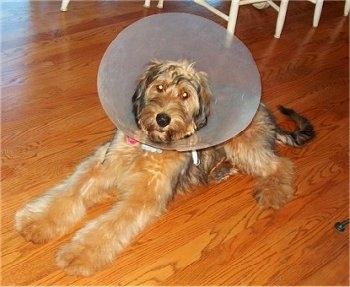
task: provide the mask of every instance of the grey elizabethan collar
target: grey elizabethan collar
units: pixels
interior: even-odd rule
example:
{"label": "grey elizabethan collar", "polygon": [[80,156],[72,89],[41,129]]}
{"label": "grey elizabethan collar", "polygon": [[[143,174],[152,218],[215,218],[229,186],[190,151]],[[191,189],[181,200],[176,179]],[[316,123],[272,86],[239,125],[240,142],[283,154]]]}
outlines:
{"label": "grey elizabethan collar", "polygon": [[[107,114],[117,127],[126,134],[139,141],[158,148],[183,151],[190,150],[196,150],[219,144],[235,136],[248,126],[256,112],[260,101],[261,89],[260,76],[255,63],[248,49],[237,37],[228,34],[224,28],[209,20],[198,16],[182,13],[165,13],[150,16],[137,21],[123,30],[109,46],[104,55],[98,71],[98,90],[101,103]],[[132,98],[138,80],[151,60],[182,60],[184,59],[194,63],[197,70],[207,73],[210,87],[213,94],[211,105],[211,112],[206,126],[190,137],[173,142],[169,145],[157,144],[149,140],[137,127],[132,110]]]}

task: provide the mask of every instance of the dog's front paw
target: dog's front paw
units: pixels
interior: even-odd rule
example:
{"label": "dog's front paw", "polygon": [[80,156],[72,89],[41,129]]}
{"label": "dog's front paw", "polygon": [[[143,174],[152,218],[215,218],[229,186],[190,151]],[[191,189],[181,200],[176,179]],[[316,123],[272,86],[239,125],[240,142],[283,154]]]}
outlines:
{"label": "dog's front paw", "polygon": [[36,244],[40,244],[45,243],[54,238],[60,235],[62,232],[61,228],[44,212],[36,212],[32,211],[27,206],[16,213],[15,222],[15,227],[18,232],[24,237],[26,241],[30,241]]}
{"label": "dog's front paw", "polygon": [[112,255],[108,254],[108,250],[102,251],[98,246],[94,245],[86,245],[79,243],[73,241],[61,247],[57,254],[56,258],[56,262],[57,266],[63,269],[68,275],[81,276],[85,277],[90,276],[107,266],[111,261],[107,259]]}

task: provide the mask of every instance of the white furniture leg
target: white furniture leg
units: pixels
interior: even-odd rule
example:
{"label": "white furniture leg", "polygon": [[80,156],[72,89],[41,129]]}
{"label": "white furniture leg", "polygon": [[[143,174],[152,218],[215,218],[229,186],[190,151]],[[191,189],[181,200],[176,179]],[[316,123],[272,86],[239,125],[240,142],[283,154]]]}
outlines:
{"label": "white furniture leg", "polygon": [[[150,4],[151,0],[145,0],[145,1],[143,6],[149,8],[150,6]],[[159,0],[157,6],[159,8],[163,8],[163,4],[164,0]]]}
{"label": "white furniture leg", "polygon": [[163,1],[165,0],[159,0],[157,6],[157,8],[163,8]]}
{"label": "white furniture leg", "polygon": [[228,19],[227,30],[229,33],[234,34],[235,30],[238,13],[240,3],[239,5],[239,1],[241,0],[232,0],[231,3],[229,15]]}
{"label": "white furniture leg", "polygon": [[344,16],[348,16],[350,11],[350,0],[345,0],[344,15]]}
{"label": "white furniture leg", "polygon": [[322,10],[324,0],[316,0],[314,13],[313,20],[313,27],[318,27],[319,22]]}
{"label": "white furniture leg", "polygon": [[281,33],[284,25],[286,14],[288,6],[289,0],[281,0],[281,2],[278,9],[278,15],[276,23],[275,33],[274,37],[276,38],[280,38]]}
{"label": "white furniture leg", "polygon": [[60,10],[63,11],[67,11],[67,7],[70,1],[71,0],[62,0],[61,2],[61,6]]}
{"label": "white furniture leg", "polygon": [[230,8],[229,15],[222,12],[206,2],[206,0],[194,0],[194,2],[206,8],[210,11],[217,15],[228,22],[227,27],[227,31],[234,34],[238,15],[239,6],[242,5],[252,4],[256,4],[256,8],[261,9],[266,8],[271,5],[278,13],[275,33],[274,37],[279,38],[282,31],[283,27],[288,6],[289,0],[281,0],[280,6],[276,4],[270,0],[231,0],[231,4]]}

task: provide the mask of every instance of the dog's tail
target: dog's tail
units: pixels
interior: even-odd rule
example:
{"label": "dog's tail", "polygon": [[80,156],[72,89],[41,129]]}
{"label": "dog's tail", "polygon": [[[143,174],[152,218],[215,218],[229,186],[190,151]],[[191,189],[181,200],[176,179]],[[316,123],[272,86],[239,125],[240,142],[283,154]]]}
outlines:
{"label": "dog's tail", "polygon": [[310,121],[306,118],[300,115],[292,109],[286,108],[282,106],[278,106],[281,113],[288,116],[293,119],[296,124],[298,128],[294,131],[291,132],[283,130],[278,127],[277,129],[276,138],[277,142],[286,145],[294,147],[301,147],[311,140],[315,137],[315,132],[313,127]]}

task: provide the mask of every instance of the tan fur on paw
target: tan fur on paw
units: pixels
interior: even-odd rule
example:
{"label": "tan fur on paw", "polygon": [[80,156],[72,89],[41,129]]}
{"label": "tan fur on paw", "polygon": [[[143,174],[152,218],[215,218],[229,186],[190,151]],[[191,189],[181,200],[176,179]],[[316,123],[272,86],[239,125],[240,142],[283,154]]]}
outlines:
{"label": "tan fur on paw", "polygon": [[94,246],[85,246],[79,243],[71,242],[61,247],[56,256],[56,262],[57,266],[63,269],[66,273],[70,275],[87,277],[92,275],[104,267],[108,264],[107,260],[108,254],[104,254],[98,247],[94,249]]}

